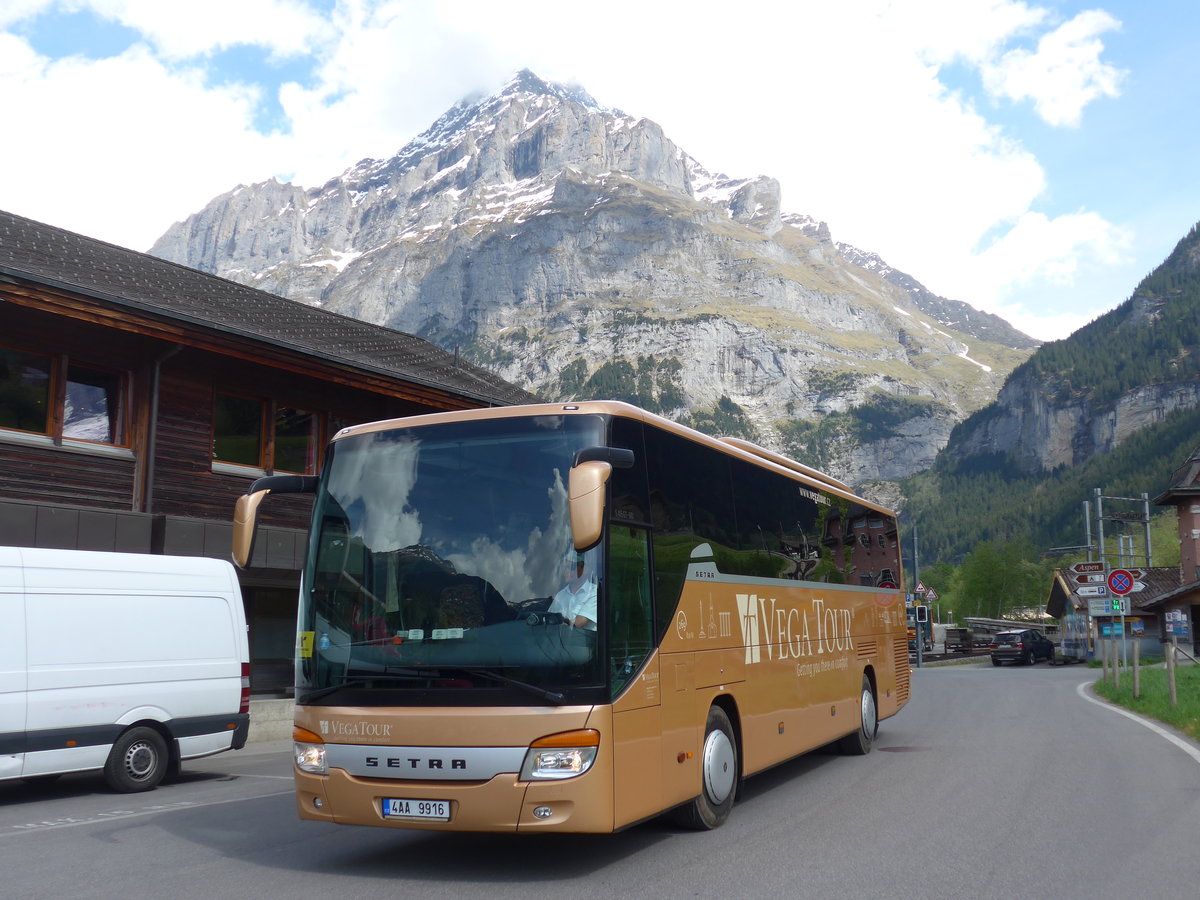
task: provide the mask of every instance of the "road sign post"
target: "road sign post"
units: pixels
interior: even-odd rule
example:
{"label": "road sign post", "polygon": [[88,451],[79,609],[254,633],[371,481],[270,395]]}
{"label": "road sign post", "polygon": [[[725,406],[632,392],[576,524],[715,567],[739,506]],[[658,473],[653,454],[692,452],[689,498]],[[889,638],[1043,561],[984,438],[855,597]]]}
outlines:
{"label": "road sign post", "polygon": [[1125,617],[1128,613],[1128,602],[1126,595],[1134,590],[1135,580],[1133,573],[1128,570],[1119,568],[1109,571],[1106,580],[1106,586],[1112,595],[1112,607],[1114,611],[1109,615],[1119,615],[1121,623],[1121,636],[1122,658],[1127,664],[1128,658],[1125,631]]}

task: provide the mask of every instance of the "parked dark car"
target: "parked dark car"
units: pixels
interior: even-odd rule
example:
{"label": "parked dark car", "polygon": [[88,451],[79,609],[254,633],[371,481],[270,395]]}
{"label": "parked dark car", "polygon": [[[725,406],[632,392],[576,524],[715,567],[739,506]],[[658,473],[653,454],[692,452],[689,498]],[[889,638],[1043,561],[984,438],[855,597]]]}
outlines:
{"label": "parked dark car", "polygon": [[994,635],[989,647],[992,664],[997,667],[1006,661],[1032,665],[1040,659],[1053,660],[1055,652],[1053,643],[1038,631],[1029,629],[1000,632]]}

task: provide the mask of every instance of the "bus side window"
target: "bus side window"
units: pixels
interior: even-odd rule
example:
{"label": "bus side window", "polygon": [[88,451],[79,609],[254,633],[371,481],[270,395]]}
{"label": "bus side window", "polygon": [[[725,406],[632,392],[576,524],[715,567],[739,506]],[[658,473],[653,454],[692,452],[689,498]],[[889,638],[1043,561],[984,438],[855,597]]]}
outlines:
{"label": "bus side window", "polygon": [[612,695],[614,699],[639,669],[651,650],[653,641],[652,610],[650,594],[649,534],[646,529],[610,523],[609,558],[606,574],[610,616],[609,641],[612,681]]}

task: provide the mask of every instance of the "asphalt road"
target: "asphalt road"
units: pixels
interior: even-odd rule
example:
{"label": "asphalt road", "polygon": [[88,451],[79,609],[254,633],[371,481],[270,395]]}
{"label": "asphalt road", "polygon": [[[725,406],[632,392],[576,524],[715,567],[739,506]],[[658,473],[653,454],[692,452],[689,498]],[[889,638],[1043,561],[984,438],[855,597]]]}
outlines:
{"label": "asphalt road", "polygon": [[288,743],[258,745],[187,765],[182,779],[148,794],[115,795],[96,776],[70,775],[49,784],[0,783],[0,898],[212,897],[292,898],[302,896],[452,898],[599,895],[629,897],[1100,898],[1151,897],[1164,900],[1200,897],[1200,745],[1150,728],[1088,697],[1084,685],[1098,674],[1082,667],[994,667],[985,662],[914,671],[914,699],[898,716],[883,723],[874,753],[858,759],[817,752],[750,779],[728,824],[710,833],[683,832],[657,820],[612,836],[543,836],[451,835],[336,826],[298,821],[294,815]]}

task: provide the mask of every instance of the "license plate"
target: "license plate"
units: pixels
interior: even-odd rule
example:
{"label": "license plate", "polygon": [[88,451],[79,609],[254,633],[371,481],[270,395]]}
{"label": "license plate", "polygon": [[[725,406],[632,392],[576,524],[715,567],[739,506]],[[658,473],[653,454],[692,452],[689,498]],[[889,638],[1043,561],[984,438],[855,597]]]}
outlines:
{"label": "license plate", "polygon": [[426,800],[391,798],[382,798],[382,813],[385,818],[404,818],[443,821],[450,821],[450,802],[445,800]]}

